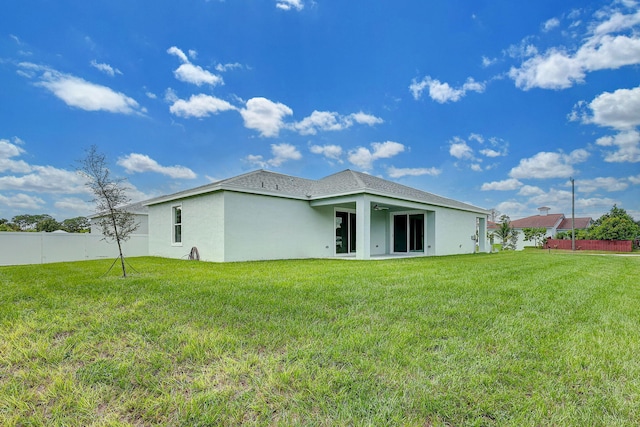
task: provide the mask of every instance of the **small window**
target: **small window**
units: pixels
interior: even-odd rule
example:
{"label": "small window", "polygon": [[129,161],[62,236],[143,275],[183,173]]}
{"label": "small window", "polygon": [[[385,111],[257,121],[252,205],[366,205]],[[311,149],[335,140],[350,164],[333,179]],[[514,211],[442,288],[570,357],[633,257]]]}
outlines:
{"label": "small window", "polygon": [[181,227],[182,223],[181,218],[181,206],[177,206],[173,208],[173,243],[182,243],[181,234]]}

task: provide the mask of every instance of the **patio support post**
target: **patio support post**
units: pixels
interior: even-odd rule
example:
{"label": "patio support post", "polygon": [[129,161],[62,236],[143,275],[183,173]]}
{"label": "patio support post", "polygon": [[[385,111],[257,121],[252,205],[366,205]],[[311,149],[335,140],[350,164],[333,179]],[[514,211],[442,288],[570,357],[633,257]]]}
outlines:
{"label": "patio support post", "polygon": [[371,203],[370,197],[365,194],[357,198],[356,205],[356,259],[361,259],[366,260],[370,259],[371,251]]}
{"label": "patio support post", "polygon": [[480,217],[478,220],[478,249],[480,253],[487,252],[487,228],[486,226],[487,222],[486,218]]}

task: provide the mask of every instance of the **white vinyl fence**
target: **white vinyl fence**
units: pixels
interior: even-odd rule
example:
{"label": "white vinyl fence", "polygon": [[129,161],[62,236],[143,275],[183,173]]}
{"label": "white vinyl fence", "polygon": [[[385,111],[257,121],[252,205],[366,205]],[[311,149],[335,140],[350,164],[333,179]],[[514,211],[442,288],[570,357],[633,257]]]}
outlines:
{"label": "white vinyl fence", "polygon": [[[106,258],[111,258],[115,259],[118,255],[118,248],[116,242],[105,242],[101,234],[79,233],[66,233],[0,232],[0,266],[34,264],[88,260]],[[123,246],[123,254],[127,257],[148,255],[148,234],[134,234]]]}

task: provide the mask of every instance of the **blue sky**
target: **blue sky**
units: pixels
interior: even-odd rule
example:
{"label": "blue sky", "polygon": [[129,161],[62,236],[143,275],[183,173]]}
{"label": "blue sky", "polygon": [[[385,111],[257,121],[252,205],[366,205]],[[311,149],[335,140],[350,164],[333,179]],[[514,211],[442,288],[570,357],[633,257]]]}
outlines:
{"label": "blue sky", "polygon": [[539,206],[549,206],[552,213],[571,214],[571,176],[576,182],[576,216],[599,217],[616,204],[640,220],[640,5],[634,1],[419,1],[385,2],[330,0],[309,0],[69,1],[20,0],[0,5],[0,219],[24,213],[48,213],[60,220],[93,212],[90,195],[74,170],[85,149],[94,144],[108,157],[113,175],[127,178],[133,201],[186,189],[260,168],[315,179],[350,168],[509,215],[513,219],[535,214]]}

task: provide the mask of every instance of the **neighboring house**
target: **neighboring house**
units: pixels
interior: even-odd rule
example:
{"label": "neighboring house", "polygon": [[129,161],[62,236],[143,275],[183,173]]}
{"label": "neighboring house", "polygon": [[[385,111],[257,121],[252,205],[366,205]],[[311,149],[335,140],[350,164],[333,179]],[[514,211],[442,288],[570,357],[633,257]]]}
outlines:
{"label": "neighboring house", "polygon": [[478,245],[478,250],[485,253],[489,250],[486,240],[486,222],[488,211],[471,205],[418,190],[366,174],[348,170],[317,180],[306,179],[259,170],[214,183],[147,201],[149,226],[149,255],[183,259],[196,246],[202,260],[221,262],[272,259],[351,257],[358,259],[399,255],[443,255],[473,253]]}
{"label": "neighboring house", "polygon": [[[546,232],[545,237],[554,237],[559,231],[571,231],[571,217],[567,218],[564,214],[549,214],[550,208],[546,207],[537,208],[541,214],[511,221],[511,226],[519,232],[518,241],[516,249],[521,251],[526,246],[534,246],[534,242],[528,241],[524,241],[524,237],[523,228],[546,228]],[[575,229],[587,229],[592,222],[591,218],[575,218]]]}
{"label": "neighboring house", "polygon": [[[591,226],[593,222],[592,218],[589,217],[585,218],[574,218],[574,225],[573,229],[576,230],[587,229]],[[556,229],[556,234],[560,232],[571,232],[572,228],[572,218],[565,218]]]}
{"label": "neighboring house", "polygon": [[[124,207],[125,210],[132,213],[138,226],[134,234],[141,234],[145,235],[148,234],[148,208],[145,204],[147,202],[140,202],[131,204]],[[90,221],[91,231],[92,234],[101,234],[102,232],[98,222],[101,217],[106,216],[100,213],[98,213],[87,217]]]}

